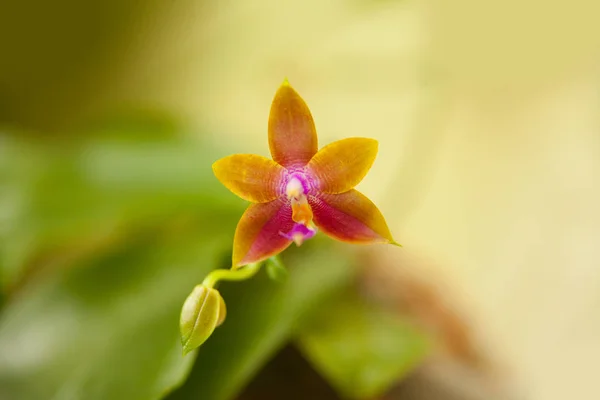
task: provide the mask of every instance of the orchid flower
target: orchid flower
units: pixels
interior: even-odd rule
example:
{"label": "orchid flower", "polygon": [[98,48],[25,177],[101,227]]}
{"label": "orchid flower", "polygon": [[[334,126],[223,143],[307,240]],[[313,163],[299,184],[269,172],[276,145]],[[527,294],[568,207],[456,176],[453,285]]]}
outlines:
{"label": "orchid flower", "polygon": [[226,315],[225,303],[215,286],[221,281],[243,281],[255,275],[267,259],[267,271],[274,280],[284,280],[287,272],[276,255],[294,242],[299,245],[316,235],[318,229],[337,240],[353,243],[388,243],[396,245],[382,214],[372,202],[354,188],[364,177],[373,164],[378,148],[377,140],[363,138],[349,138],[334,142],[318,150],[316,130],[312,116],[305,102],[285,79],[278,90],[271,106],[268,128],[269,146],[273,160],[253,154],[237,154],[220,159],[212,165],[217,178],[230,190],[241,198],[252,202],[239,221],[234,237],[232,269],[215,269],[193,290],[184,303],[180,319],[180,328],[184,355],[201,345],[210,337],[216,327],[223,323]]}
{"label": "orchid flower", "polygon": [[270,151],[273,159],[251,154],[236,154],[220,159],[213,164],[213,171],[224,186],[243,199],[252,202],[239,221],[235,232],[232,259],[234,268],[262,261],[281,252],[294,242],[298,245],[314,236],[318,229],[334,239],[351,243],[385,243],[396,244],[380,211],[368,198],[353,188],[362,180],[372,166],[378,152],[378,142],[374,139],[354,137],[336,141],[319,150],[315,125],[308,106],[286,79],[276,93],[271,107],[268,126],[268,136]]}

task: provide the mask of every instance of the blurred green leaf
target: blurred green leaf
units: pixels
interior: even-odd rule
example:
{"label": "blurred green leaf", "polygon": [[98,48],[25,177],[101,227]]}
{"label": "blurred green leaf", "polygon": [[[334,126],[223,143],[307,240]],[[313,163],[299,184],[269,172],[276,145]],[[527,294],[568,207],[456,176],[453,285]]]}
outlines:
{"label": "blurred green leaf", "polygon": [[331,242],[316,239],[299,248],[286,251],[283,255],[290,272],[290,279],[284,283],[273,282],[265,273],[260,273],[251,280],[243,283],[223,284],[220,290],[228,306],[228,318],[200,348],[196,363],[189,378],[184,385],[169,396],[170,400],[204,399],[221,400],[231,399],[239,390],[243,388],[265,362],[294,335],[304,319],[316,309],[322,307],[329,297],[348,284],[355,272],[351,253],[343,252],[338,248],[329,246]]}
{"label": "blurred green leaf", "polygon": [[51,141],[12,136],[0,136],[0,284],[4,289],[17,283],[29,269],[38,267],[39,259],[89,251],[119,236],[121,231],[129,227],[151,224],[176,215],[204,213],[206,218],[214,221],[238,212],[244,204],[222,188],[212,174],[211,165],[217,155],[205,145],[190,138],[151,136],[142,140],[139,135],[123,139],[107,134],[105,136],[76,140]]}
{"label": "blurred green leaf", "polygon": [[368,303],[353,288],[346,291],[336,299],[322,304],[313,320],[303,325],[298,340],[299,346],[306,357],[314,366],[344,398],[355,399],[367,399],[376,398],[409,373],[424,359],[428,352],[428,340],[417,328],[396,313]]}
{"label": "blurred green leaf", "polygon": [[184,380],[194,360],[194,356],[182,357],[178,325],[181,306],[195,283],[200,282],[209,270],[221,264],[230,244],[230,233],[211,229],[201,220],[151,231],[139,232],[116,248],[102,255],[95,255],[79,265],[62,269],[27,286],[7,304],[0,321],[0,398],[25,400],[32,399],[158,399],[178,385]]}
{"label": "blurred green leaf", "polygon": [[78,398],[93,399],[138,399],[159,398],[184,380],[195,356],[182,357],[178,325],[181,306],[191,290],[211,269],[229,264],[232,234],[244,204],[231,195],[213,177],[210,166],[216,153],[208,147],[190,138],[160,135],[127,135],[105,133],[75,140],[59,140],[0,134],[0,284],[5,291],[0,324],[0,399]]}

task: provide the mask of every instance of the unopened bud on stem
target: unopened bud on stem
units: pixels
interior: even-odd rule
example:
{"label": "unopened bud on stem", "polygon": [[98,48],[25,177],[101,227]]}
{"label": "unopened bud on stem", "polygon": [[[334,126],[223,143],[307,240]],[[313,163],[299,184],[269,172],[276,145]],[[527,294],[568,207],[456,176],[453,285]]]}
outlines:
{"label": "unopened bud on stem", "polygon": [[192,292],[187,298],[182,309],[180,319],[180,329],[184,355],[203,344],[213,332],[215,328],[223,323],[226,315],[226,309],[224,301],[221,295],[216,289],[207,287],[203,285],[197,285]]}

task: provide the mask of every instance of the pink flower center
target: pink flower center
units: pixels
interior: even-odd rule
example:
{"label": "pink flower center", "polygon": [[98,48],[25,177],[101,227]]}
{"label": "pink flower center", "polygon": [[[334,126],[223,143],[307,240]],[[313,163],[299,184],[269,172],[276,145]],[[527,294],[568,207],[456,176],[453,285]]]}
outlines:
{"label": "pink flower center", "polygon": [[286,186],[285,193],[286,191],[287,198],[291,200],[293,198],[297,199],[301,197],[301,196],[305,196],[305,190],[301,180],[293,176],[288,182]]}
{"label": "pink flower center", "polygon": [[284,177],[283,182],[284,183],[283,187],[284,191],[288,198],[297,197],[302,194],[309,194],[313,188],[313,184],[312,180],[306,173],[302,168],[297,170],[287,171]]}

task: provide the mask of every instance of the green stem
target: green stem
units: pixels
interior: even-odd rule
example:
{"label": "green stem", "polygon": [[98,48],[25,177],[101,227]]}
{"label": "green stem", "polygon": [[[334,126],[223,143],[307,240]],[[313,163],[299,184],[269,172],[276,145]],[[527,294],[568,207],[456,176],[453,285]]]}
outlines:
{"label": "green stem", "polygon": [[260,269],[263,263],[261,262],[249,264],[239,269],[221,269],[213,270],[203,281],[202,285],[209,288],[213,288],[218,282],[222,280],[231,281],[239,281],[246,280],[254,276]]}

